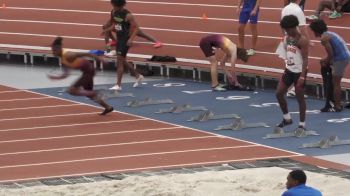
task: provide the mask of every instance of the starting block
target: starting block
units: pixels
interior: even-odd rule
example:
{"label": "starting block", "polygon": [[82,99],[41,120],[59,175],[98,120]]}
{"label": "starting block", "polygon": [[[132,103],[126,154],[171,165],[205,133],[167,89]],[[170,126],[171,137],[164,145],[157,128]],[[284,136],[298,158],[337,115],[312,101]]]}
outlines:
{"label": "starting block", "polygon": [[142,101],[136,100],[134,100],[127,103],[127,106],[132,107],[137,107],[149,105],[167,104],[172,104],[175,102],[170,99],[166,99],[154,100],[150,98],[146,98],[145,100],[140,100]]}
{"label": "starting block", "polygon": [[274,133],[268,134],[262,139],[274,139],[279,138],[292,137],[296,137],[301,138],[299,137],[314,136],[318,136],[319,134],[315,131],[306,131],[303,129],[297,128],[295,131],[291,132],[286,132],[282,129],[284,128],[276,127],[275,128],[273,132]]}
{"label": "starting block", "polygon": [[307,143],[303,144],[301,148],[330,148],[331,146],[344,145],[350,145],[350,140],[338,140],[340,139],[336,136],[330,136],[332,137],[322,139],[318,142],[314,143]]}
{"label": "starting block", "polygon": [[114,91],[100,90],[99,93],[100,94],[102,99],[105,100],[111,99],[114,98],[129,97],[133,97],[135,96],[131,93],[121,93],[117,91]]}
{"label": "starting block", "polygon": [[154,113],[180,113],[190,111],[207,111],[208,109],[202,106],[192,107],[191,105],[185,104],[186,105],[175,106],[168,109],[161,109],[157,112]]}
{"label": "starting block", "polygon": [[218,131],[219,130],[239,130],[247,128],[252,128],[265,127],[269,127],[266,123],[262,122],[256,123],[245,123],[243,119],[239,118],[235,118],[237,119],[234,119],[232,124],[220,126],[214,130]]}
{"label": "starting block", "polygon": [[226,114],[216,115],[212,112],[208,110],[206,111],[205,111],[197,116],[195,116],[188,120],[186,121],[199,121],[201,122],[211,120],[223,119],[236,118],[241,118],[236,114]]}

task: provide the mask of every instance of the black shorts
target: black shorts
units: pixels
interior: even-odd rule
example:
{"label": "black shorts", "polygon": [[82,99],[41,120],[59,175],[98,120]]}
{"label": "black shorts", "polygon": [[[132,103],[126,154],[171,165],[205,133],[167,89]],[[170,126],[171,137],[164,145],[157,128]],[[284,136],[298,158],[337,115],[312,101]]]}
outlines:
{"label": "black shorts", "polygon": [[212,41],[210,37],[205,37],[203,38],[202,38],[199,44],[199,45],[205,56],[206,57],[210,57],[215,55],[215,53],[213,49],[213,47],[211,43],[211,41]]}
{"label": "black shorts", "polygon": [[[290,87],[293,83],[294,85],[295,87],[296,85],[301,74],[302,73],[296,73],[289,71],[291,70],[285,69],[284,74],[282,76],[282,82],[288,87]],[[305,84],[305,82],[303,86],[304,88]]]}
{"label": "black shorts", "polygon": [[93,66],[93,64],[88,61],[86,61],[83,66],[79,69],[82,71],[82,75],[72,86],[76,88],[84,87],[83,88],[83,89],[88,90],[93,90],[93,84],[94,86],[93,79],[95,75],[95,70]]}
{"label": "black shorts", "polygon": [[117,40],[116,50],[116,54],[119,56],[126,57],[129,49],[129,45],[128,47],[127,43],[129,39],[129,37],[118,37]]}

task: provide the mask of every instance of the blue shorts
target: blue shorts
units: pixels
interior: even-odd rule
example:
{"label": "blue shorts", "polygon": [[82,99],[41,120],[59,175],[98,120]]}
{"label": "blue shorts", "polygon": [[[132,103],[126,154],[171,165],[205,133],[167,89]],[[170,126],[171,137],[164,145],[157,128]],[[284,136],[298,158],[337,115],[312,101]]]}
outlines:
{"label": "blue shorts", "polygon": [[259,12],[259,8],[255,16],[252,16],[250,15],[252,11],[251,9],[242,9],[241,13],[240,11],[239,22],[241,24],[247,24],[248,20],[250,21],[250,24],[257,24],[258,20]]}

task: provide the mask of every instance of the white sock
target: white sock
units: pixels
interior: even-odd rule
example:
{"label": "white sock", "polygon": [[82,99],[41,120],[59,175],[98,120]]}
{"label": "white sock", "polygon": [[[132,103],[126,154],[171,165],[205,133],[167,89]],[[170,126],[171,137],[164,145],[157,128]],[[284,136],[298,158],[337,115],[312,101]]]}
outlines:
{"label": "white sock", "polygon": [[287,120],[290,120],[291,118],[291,117],[290,113],[286,113],[288,114],[283,114],[283,118]]}

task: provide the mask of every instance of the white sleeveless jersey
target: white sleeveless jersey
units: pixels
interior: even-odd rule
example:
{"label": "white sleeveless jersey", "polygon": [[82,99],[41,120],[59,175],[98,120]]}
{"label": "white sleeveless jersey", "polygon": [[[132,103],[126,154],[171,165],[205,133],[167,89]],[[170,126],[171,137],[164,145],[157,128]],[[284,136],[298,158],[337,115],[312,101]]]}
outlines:
{"label": "white sleeveless jersey", "polygon": [[302,71],[303,61],[301,53],[301,51],[297,46],[296,42],[291,40],[288,40],[288,42],[285,38],[286,54],[286,58],[285,62],[286,64],[286,68],[290,71],[296,73],[301,73]]}

